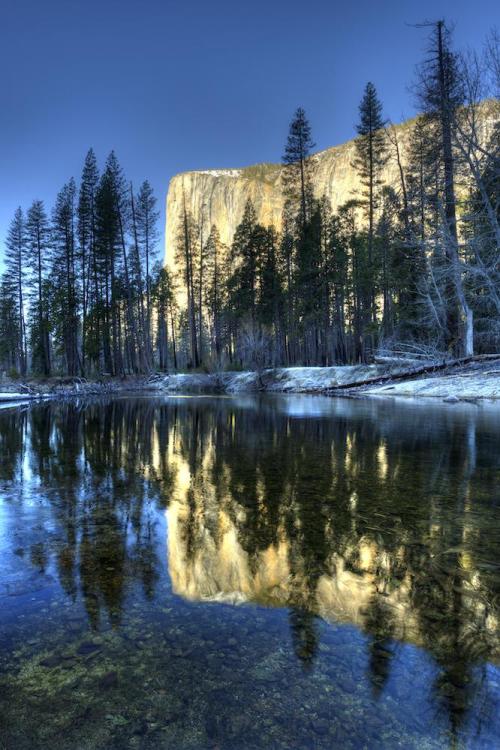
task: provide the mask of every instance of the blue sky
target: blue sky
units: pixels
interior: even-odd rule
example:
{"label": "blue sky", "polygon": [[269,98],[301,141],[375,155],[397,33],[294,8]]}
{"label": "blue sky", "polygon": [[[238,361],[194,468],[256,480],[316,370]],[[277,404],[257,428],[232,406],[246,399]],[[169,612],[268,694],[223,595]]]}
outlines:
{"label": "blue sky", "polygon": [[17,205],[28,207],[34,198],[42,198],[49,208],[57,191],[72,176],[79,178],[85,152],[92,145],[101,162],[114,147],[128,177],[137,184],[147,176],[163,206],[170,176],[180,171],[201,168],[229,167],[280,159],[290,117],[297,106],[303,106],[309,116],[318,150],[352,138],[363,86],[373,79],[384,105],[385,115],[395,121],[414,114],[413,98],[408,88],[425,45],[425,33],[409,24],[442,16],[454,22],[456,46],[480,47],[489,29],[500,22],[498,4],[492,0],[442,0],[411,2],[391,0],[339,2],[335,0],[256,0],[252,2],[144,0],[2,0],[0,39],[0,255],[9,221]]}

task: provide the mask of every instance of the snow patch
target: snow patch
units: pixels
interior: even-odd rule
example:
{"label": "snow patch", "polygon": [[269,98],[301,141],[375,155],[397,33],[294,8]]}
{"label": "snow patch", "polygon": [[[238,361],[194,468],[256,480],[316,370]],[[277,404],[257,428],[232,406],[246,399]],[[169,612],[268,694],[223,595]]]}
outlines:
{"label": "snow patch", "polygon": [[206,174],[217,177],[238,177],[242,174],[240,169],[213,169],[211,170],[199,170],[199,174]]}
{"label": "snow patch", "polygon": [[500,374],[491,374],[480,372],[445,375],[423,378],[385,385],[372,386],[364,392],[375,395],[441,398],[451,403],[466,399],[500,399]]}

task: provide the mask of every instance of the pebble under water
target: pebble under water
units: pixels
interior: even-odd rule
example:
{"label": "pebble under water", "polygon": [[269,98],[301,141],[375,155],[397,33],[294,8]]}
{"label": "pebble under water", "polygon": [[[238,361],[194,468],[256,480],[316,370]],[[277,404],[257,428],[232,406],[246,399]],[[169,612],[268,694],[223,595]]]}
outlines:
{"label": "pebble under water", "polygon": [[48,403],[0,410],[0,750],[257,749],[500,748],[500,407],[363,401],[295,396],[184,397],[152,397]]}

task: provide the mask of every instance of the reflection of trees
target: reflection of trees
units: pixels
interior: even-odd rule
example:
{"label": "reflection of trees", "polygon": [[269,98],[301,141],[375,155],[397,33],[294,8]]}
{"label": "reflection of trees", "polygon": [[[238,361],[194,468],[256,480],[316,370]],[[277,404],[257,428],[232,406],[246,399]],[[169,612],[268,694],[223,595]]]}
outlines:
{"label": "reflection of trees", "polygon": [[5,481],[19,481],[22,464],[24,437],[26,428],[27,414],[24,409],[21,410],[15,409],[2,410],[0,414],[0,480]]}
{"label": "reflection of trees", "polygon": [[289,611],[289,617],[290,627],[294,649],[297,656],[302,662],[307,669],[312,665],[317,649],[319,637],[318,635],[316,619],[313,613],[309,610],[296,607],[292,607]]}
{"label": "reflection of trees", "polygon": [[[42,569],[54,559],[63,588],[73,599],[82,594],[90,619],[97,626],[103,611],[115,622],[119,620],[128,583],[139,583],[147,596],[153,596],[158,569],[153,507],[166,507],[176,497],[184,509],[178,528],[184,557],[181,563],[187,568],[209,544],[218,551],[228,526],[234,531],[252,577],[258,580],[268,550],[286,549],[287,578],[281,584],[279,604],[287,605],[294,648],[305,664],[312,664],[318,641],[316,618],[321,612],[324,581],[334,584],[340,571],[350,586],[360,581],[368,592],[359,614],[367,636],[368,666],[375,695],[390,677],[395,637],[417,641],[433,654],[440,671],[434,687],[456,733],[467,706],[475,665],[498,654],[498,620],[500,521],[498,517],[500,456],[495,431],[481,425],[482,414],[443,411],[408,410],[403,416],[393,405],[339,402],[326,417],[299,419],[280,411],[280,400],[264,399],[257,409],[226,400],[190,400],[167,403],[154,400],[120,400],[78,408],[75,404],[45,405],[23,412],[4,413],[0,419],[0,479],[21,481],[23,450],[51,508],[59,538],[31,546],[32,563]],[[277,592],[259,591],[261,601],[273,602]],[[406,609],[402,619],[398,602]]]}
{"label": "reflection of trees", "polygon": [[392,660],[394,653],[391,638],[394,632],[393,614],[390,609],[385,603],[383,598],[374,592],[365,615],[365,628],[371,636],[369,644],[369,663],[370,677],[375,695],[380,693],[389,676]]}
{"label": "reflection of trees", "polygon": [[40,405],[26,413],[9,413],[9,419],[0,418],[0,440],[17,447],[18,457],[13,454],[8,463],[2,453],[1,477],[12,479],[22,451],[26,449],[35,484],[31,491],[43,497],[50,506],[55,530],[46,539],[30,544],[30,560],[36,569],[45,570],[53,558],[63,591],[74,600],[81,594],[91,623],[97,628],[102,612],[106,612],[111,622],[119,623],[126,586],[139,581],[146,597],[153,597],[159,563],[156,548],[154,505],[165,506],[172,483],[172,472],[168,465],[168,442],[171,429],[170,416],[164,408],[159,415],[153,403],[121,400],[104,405],[95,403],[82,409],[73,403]]}

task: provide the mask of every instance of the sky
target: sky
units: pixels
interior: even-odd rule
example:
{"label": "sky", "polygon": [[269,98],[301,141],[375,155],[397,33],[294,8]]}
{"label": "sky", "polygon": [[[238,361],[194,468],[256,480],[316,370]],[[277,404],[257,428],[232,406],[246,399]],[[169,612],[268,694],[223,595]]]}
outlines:
{"label": "sky", "polygon": [[18,204],[27,208],[34,199],[43,199],[49,210],[59,189],[72,176],[79,179],[85,153],[92,146],[101,164],[114,148],[127,176],[137,186],[145,177],[153,184],[162,212],[170,178],[180,171],[231,167],[280,160],[290,119],[298,105],[306,109],[318,150],[349,140],[354,135],[359,101],[367,80],[374,81],[383,104],[385,116],[396,122],[416,113],[410,88],[415,67],[424,53],[426,31],[411,24],[443,17],[454,23],[456,47],[480,48],[489,29],[500,24],[500,12],[496,0],[343,0],[251,0],[118,0],[1,0],[0,43],[0,262],[9,223]]}

